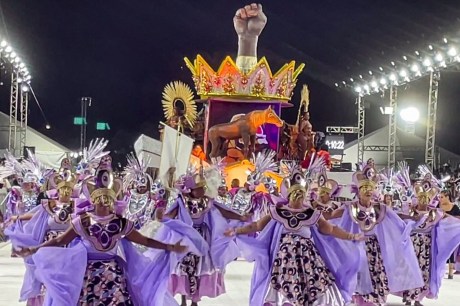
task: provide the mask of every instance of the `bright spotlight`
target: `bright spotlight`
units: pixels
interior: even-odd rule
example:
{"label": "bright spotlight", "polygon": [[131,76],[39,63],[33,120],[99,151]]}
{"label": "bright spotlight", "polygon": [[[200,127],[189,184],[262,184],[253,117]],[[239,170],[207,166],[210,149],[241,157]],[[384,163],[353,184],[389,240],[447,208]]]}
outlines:
{"label": "bright spotlight", "polygon": [[362,88],[360,86],[356,86],[358,87],[355,87],[355,92],[360,93],[362,92]]}
{"label": "bright spotlight", "polygon": [[0,47],[5,47],[9,44],[4,40],[2,40],[0,44]]}
{"label": "bright spotlight", "polygon": [[419,70],[419,66],[417,64],[413,64],[411,67],[411,70],[414,72],[418,72]]}
{"label": "bright spotlight", "polygon": [[444,43],[448,43],[448,39],[447,38],[443,38]]}
{"label": "bright spotlight", "polygon": [[5,50],[5,52],[9,53],[12,52],[12,47],[11,46],[7,46]]}
{"label": "bright spotlight", "polygon": [[370,90],[369,85],[365,84],[363,87],[365,91],[369,91]]}
{"label": "bright spotlight", "polygon": [[21,91],[26,92],[30,91],[29,90],[29,86],[28,86],[25,84],[24,83],[21,87]]}
{"label": "bright spotlight", "polygon": [[448,52],[448,55],[452,57],[456,56],[457,55],[457,51],[455,47],[451,47]]}
{"label": "bright spotlight", "polygon": [[369,74],[369,75],[373,75],[373,73],[370,69]]}
{"label": "bright spotlight", "polygon": [[387,84],[387,80],[384,78],[383,77],[380,81],[380,84],[385,85]]}
{"label": "bright spotlight", "polygon": [[371,83],[371,87],[376,88],[378,87],[378,85],[376,81],[372,81]]}
{"label": "bright spotlight", "polygon": [[420,55],[419,51],[415,51],[415,53],[418,57]]}
{"label": "bright spotlight", "polygon": [[410,123],[414,123],[418,121],[420,116],[418,109],[414,107],[408,107],[406,108],[401,110],[400,113],[400,117],[406,122]]}
{"label": "bright spotlight", "polygon": [[432,63],[430,58],[425,58],[423,62],[423,64],[425,67],[429,67],[433,64]]}
{"label": "bright spotlight", "polygon": [[431,45],[428,46],[429,50],[433,50],[433,46]]}
{"label": "bright spotlight", "polygon": [[391,61],[391,65],[394,66],[395,66],[395,62],[393,61]]}
{"label": "bright spotlight", "polygon": [[403,58],[406,62],[408,60],[407,56],[403,56]]}
{"label": "bright spotlight", "polygon": [[45,128],[48,130],[52,129],[51,128],[51,125],[50,124],[46,124]]}
{"label": "bright spotlight", "polygon": [[20,68],[24,68],[25,66],[25,64],[21,62],[19,65]]}
{"label": "bright spotlight", "polygon": [[359,78],[362,79],[363,79],[363,77],[360,73]]}
{"label": "bright spotlight", "polygon": [[354,82],[354,79],[352,78],[349,79],[351,80],[349,81]]}
{"label": "bright spotlight", "polygon": [[383,71],[383,67],[380,66],[379,69],[381,71]]}
{"label": "bright spotlight", "polygon": [[435,60],[439,62],[443,61],[443,55],[441,53],[437,53],[435,57]]}
{"label": "bright spotlight", "polygon": [[389,77],[390,81],[396,81],[396,76],[393,72],[392,75],[391,73]]}
{"label": "bright spotlight", "polygon": [[339,84],[337,83],[334,84],[336,85],[334,86],[339,87]]}
{"label": "bright spotlight", "polygon": [[400,72],[401,77],[405,77],[403,78],[407,77],[407,71],[404,69],[403,68]]}

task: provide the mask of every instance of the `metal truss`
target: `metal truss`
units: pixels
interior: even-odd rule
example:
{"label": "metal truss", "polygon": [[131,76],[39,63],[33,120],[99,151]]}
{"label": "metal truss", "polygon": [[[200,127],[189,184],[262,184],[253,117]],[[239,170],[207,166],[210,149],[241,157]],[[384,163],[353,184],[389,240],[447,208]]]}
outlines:
{"label": "metal truss", "polygon": [[358,108],[358,164],[363,163],[364,157],[364,143],[365,121],[365,110],[363,98],[362,96],[358,96],[357,100]]}
{"label": "metal truss", "polygon": [[[425,150],[426,149],[422,146],[394,146],[395,152],[424,152]],[[370,145],[364,147],[364,151],[381,152],[385,152],[389,150],[389,146],[383,145]]]}
{"label": "metal truss", "polygon": [[19,139],[20,137],[19,150],[19,154],[22,154],[26,145],[27,132],[28,122],[28,97],[29,99],[28,89],[24,90],[21,89],[20,98],[20,132]]}
{"label": "metal truss", "polygon": [[425,162],[430,170],[434,170],[435,166],[435,148],[436,124],[437,112],[438,96],[438,92],[440,77],[440,71],[432,71],[430,75],[429,101],[428,104],[427,129],[426,137],[425,156]]}
{"label": "metal truss", "polygon": [[397,86],[390,86],[390,108],[393,110],[389,116],[389,126],[388,149],[388,167],[390,168],[395,166],[396,162],[396,134],[397,124],[396,120],[397,108]]}
{"label": "metal truss", "polygon": [[18,74],[14,70],[11,74],[11,80],[10,103],[9,126],[9,136],[8,140],[9,140],[8,148],[11,153],[15,156],[19,153],[18,150],[18,142],[17,144],[18,136],[18,95],[19,91]]}
{"label": "metal truss", "polygon": [[326,133],[337,134],[357,134],[359,130],[359,128],[357,127],[335,126],[330,126],[326,127]]}

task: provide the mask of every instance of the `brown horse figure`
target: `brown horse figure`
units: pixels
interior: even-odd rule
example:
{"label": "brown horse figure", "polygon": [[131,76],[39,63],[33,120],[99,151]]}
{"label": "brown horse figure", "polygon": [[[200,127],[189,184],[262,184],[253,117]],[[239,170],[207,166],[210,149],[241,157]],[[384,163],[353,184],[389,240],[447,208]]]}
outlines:
{"label": "brown horse figure", "polygon": [[251,112],[232,122],[214,125],[208,130],[208,138],[212,146],[210,157],[213,158],[218,157],[225,141],[241,139],[242,137],[244,146],[243,153],[246,159],[248,157],[250,144],[252,152],[255,150],[255,138],[257,129],[262,125],[266,123],[273,124],[278,127],[283,127],[283,122],[270,106],[264,110],[256,110]]}

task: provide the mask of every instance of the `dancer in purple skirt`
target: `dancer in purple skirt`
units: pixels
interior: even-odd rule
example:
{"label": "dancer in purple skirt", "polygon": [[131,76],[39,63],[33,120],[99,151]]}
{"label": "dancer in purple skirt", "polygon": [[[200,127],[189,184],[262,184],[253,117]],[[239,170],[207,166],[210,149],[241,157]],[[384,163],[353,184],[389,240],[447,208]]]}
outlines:
{"label": "dancer in purple skirt", "polygon": [[[233,228],[226,231],[227,236],[237,236],[237,242],[248,260],[256,260],[251,285],[250,306],[300,305],[315,306],[323,305],[340,306],[350,301],[353,292],[352,279],[356,278],[359,261],[356,255],[357,247],[352,241],[362,240],[363,235],[348,233],[326,221],[321,215],[321,211],[315,210],[305,205],[306,191],[300,173],[291,177],[291,183],[287,191],[288,198],[285,203],[270,206],[270,213],[258,221],[243,227]],[[246,234],[261,231],[260,235],[256,238],[250,238]]]}

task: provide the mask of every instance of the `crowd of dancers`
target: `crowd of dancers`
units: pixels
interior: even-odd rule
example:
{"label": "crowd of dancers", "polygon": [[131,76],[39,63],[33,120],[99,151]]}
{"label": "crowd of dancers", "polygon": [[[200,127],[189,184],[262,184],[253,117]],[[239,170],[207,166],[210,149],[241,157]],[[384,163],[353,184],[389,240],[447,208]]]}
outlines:
{"label": "crowd of dancers", "polygon": [[[148,172],[148,161],[129,154],[123,174],[119,177],[112,172],[110,153],[104,150],[108,142],[98,139],[91,142],[74,170],[68,158],[63,160],[59,170],[45,168],[33,154],[20,162],[9,154],[0,170],[0,178],[16,181],[6,200],[4,232],[13,245],[12,255],[23,257],[26,269],[19,299],[30,305],[153,305],[178,305],[173,296],[181,295],[181,305],[198,305],[202,297],[214,298],[225,293],[225,271],[227,265],[239,258],[255,262],[248,300],[250,306],[289,305],[328,306],[357,305],[385,305],[389,294],[400,296],[406,305],[421,305],[423,299],[437,297],[449,261],[448,278],[452,278],[457,249],[460,244],[460,209],[452,200],[442,181],[437,179],[426,167],[419,167],[420,179],[411,180],[408,166],[402,162],[397,168],[377,172],[371,160],[357,168],[351,186],[344,186],[331,179],[321,157],[312,158],[306,169],[296,162],[283,163],[280,170],[274,152],[263,152],[253,156],[253,167],[242,187],[235,178],[231,190],[227,188],[224,165],[218,162],[208,166],[190,165],[186,173],[177,177],[172,167],[165,176],[154,179]],[[352,188],[355,199],[340,201],[342,188]],[[284,174],[280,185],[266,173],[277,171]]]}

